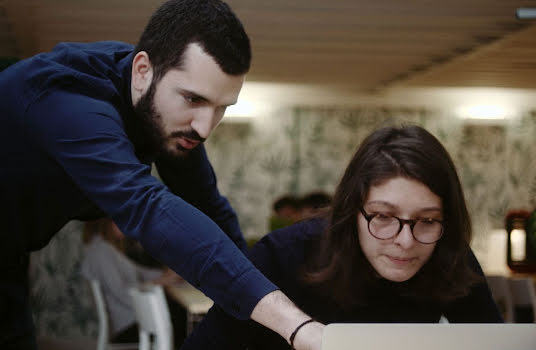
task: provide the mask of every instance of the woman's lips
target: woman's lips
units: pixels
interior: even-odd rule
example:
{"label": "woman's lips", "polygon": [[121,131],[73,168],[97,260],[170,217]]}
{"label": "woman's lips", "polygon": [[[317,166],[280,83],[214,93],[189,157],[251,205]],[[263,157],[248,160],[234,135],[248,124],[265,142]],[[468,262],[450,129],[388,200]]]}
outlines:
{"label": "woman's lips", "polygon": [[406,265],[410,263],[415,259],[413,258],[408,258],[392,256],[387,256],[389,260],[393,263],[397,265]]}

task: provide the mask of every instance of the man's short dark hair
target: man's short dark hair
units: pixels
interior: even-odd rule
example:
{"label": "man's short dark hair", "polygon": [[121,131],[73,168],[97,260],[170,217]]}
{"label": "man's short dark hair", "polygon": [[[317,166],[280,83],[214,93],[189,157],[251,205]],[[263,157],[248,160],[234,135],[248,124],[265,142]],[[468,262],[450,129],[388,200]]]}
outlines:
{"label": "man's short dark hair", "polygon": [[224,72],[231,75],[243,75],[249,70],[251,59],[251,51],[249,39],[241,23],[232,10],[225,2],[218,0],[169,0],[162,5],[154,12],[142,34],[135,50],[136,53],[143,51],[147,52],[154,71],[154,81],[158,81],[166,72],[173,68],[181,68],[183,61],[183,55],[188,45],[192,43],[197,43],[213,58]]}

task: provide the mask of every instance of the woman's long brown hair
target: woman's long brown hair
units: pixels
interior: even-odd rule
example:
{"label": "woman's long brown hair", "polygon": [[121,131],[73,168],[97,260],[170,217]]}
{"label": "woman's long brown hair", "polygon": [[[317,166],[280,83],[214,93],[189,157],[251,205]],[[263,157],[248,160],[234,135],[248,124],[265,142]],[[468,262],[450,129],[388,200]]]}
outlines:
{"label": "woman's long brown hair", "polygon": [[329,223],[315,251],[309,256],[303,272],[302,279],[324,295],[333,298],[338,305],[350,306],[364,302],[365,291],[379,278],[362,252],[358,239],[357,215],[359,210],[363,205],[371,186],[378,185],[395,177],[404,177],[416,180],[424,184],[442,200],[445,231],[430,259],[417,274],[406,283],[410,294],[430,300],[447,301],[467,294],[470,288],[480,277],[468,266],[469,244],[471,237],[471,224],[460,182],[454,165],[448,153],[437,139],[426,130],[418,126],[396,127],[382,128],[368,136],[361,145],[350,162],[336,190],[328,218]]}

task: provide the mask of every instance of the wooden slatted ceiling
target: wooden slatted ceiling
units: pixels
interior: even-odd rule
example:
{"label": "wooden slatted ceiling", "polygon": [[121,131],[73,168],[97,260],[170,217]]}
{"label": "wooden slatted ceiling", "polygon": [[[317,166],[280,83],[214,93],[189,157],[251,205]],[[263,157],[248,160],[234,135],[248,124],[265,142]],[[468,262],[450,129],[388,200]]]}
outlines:
{"label": "wooden slatted ceiling", "polygon": [[[375,91],[394,86],[494,86],[534,88],[536,53],[536,23],[518,21],[515,17],[515,9],[519,7],[536,7],[536,0],[374,0],[229,0],[228,2],[242,20],[251,38],[254,54],[253,66],[248,81],[283,82],[328,86],[366,91]],[[7,28],[0,33],[1,54],[6,56],[11,51],[23,56],[50,49],[59,41],[71,41],[120,40],[135,43],[151,13],[163,1],[159,0],[0,0],[0,29]]]}

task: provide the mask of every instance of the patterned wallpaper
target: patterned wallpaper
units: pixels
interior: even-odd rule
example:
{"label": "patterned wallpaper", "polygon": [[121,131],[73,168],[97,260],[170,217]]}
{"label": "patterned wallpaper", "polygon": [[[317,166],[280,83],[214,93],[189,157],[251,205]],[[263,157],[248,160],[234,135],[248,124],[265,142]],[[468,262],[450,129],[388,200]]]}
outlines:
{"label": "patterned wallpaper", "polygon": [[[536,206],[536,168],[530,165],[536,164],[536,111],[528,112],[503,124],[489,125],[480,123],[470,124],[445,113],[418,109],[403,109],[374,107],[346,109],[338,108],[305,108],[283,109],[247,122],[235,123],[221,123],[207,142],[207,149],[218,177],[220,191],[227,196],[238,213],[242,228],[247,237],[258,237],[266,234],[272,201],[286,193],[302,194],[315,190],[333,191],[347,163],[364,137],[381,126],[410,123],[422,125],[439,138],[453,158],[461,178],[472,219],[475,235],[473,246],[477,254],[486,252],[486,234],[493,228],[501,228],[506,210],[514,208],[532,208]],[[33,302],[36,325],[41,334],[61,336],[94,335],[96,330],[96,316],[92,308],[91,294],[78,272],[81,250],[80,223],[73,222],[65,227],[44,250],[33,254]]]}
{"label": "patterned wallpaper", "polygon": [[287,115],[273,115],[260,121],[254,121],[250,124],[222,123],[206,143],[219,180],[221,192],[225,193],[239,213],[242,227],[247,236],[258,236],[266,233],[267,221],[273,200],[285,193],[303,194],[317,189],[332,192],[349,160],[362,140],[371,132],[380,127],[389,125],[418,124],[423,126],[439,138],[453,158],[459,173],[474,223],[476,239],[491,227],[501,227],[505,211],[513,207],[529,208],[534,206],[536,186],[536,169],[527,166],[535,156],[531,151],[536,149],[536,141],[533,137],[536,125],[536,112],[529,112],[519,118],[503,124],[491,125],[480,123],[470,124],[454,117],[424,110],[392,109],[379,108],[350,110],[297,108]]}

